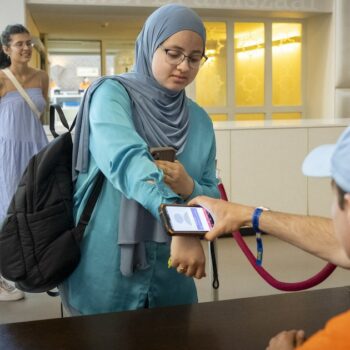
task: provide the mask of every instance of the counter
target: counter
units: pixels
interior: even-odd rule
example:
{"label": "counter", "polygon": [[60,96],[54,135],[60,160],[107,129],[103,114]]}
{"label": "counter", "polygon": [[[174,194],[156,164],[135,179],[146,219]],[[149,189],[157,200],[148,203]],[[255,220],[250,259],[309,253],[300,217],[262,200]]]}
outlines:
{"label": "counter", "polygon": [[349,287],[340,287],[313,291],[238,299],[189,305],[96,315],[37,321],[0,325],[0,348],[8,350],[34,350],[113,349],[136,350],[225,350],[229,349],[242,350],[265,349],[270,338],[284,329],[304,329],[307,337],[323,327],[328,319],[348,309],[350,304]]}

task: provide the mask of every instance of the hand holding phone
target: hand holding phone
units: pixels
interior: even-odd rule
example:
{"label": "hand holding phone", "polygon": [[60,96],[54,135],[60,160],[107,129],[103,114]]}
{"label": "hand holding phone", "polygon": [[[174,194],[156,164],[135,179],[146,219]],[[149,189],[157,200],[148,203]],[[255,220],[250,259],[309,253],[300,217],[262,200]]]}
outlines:
{"label": "hand holding phone", "polygon": [[199,236],[203,236],[206,232],[210,231],[214,224],[214,220],[210,214],[205,208],[198,206],[191,206],[175,204],[161,204],[159,210],[161,219],[165,227],[167,232],[171,236],[178,235],[187,236],[185,235]]}

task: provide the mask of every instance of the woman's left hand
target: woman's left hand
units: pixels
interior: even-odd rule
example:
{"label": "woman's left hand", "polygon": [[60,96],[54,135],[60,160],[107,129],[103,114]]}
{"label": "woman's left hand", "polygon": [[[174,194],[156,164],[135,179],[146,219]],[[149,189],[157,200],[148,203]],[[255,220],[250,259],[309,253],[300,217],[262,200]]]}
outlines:
{"label": "woman's left hand", "polygon": [[163,171],[164,175],[164,182],[176,193],[180,195],[183,199],[187,199],[191,195],[193,191],[194,185],[193,179],[189,176],[184,167],[179,161],[171,162],[167,161],[157,160],[156,163],[158,167]]}
{"label": "woman's left hand", "polygon": [[189,277],[194,277],[198,279],[206,276],[205,269],[205,263],[206,259],[200,239],[198,237],[184,236],[173,236],[171,243],[171,266],[169,266],[177,269],[178,273],[182,273]]}

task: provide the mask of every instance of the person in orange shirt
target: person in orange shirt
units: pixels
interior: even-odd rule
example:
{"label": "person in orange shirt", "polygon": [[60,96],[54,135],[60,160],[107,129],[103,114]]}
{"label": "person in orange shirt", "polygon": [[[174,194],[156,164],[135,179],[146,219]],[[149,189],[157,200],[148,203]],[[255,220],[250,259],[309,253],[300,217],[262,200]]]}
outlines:
{"label": "person in orange shirt", "polygon": [[[330,176],[332,179],[333,199],[332,208],[332,215],[334,230],[336,237],[343,248],[346,254],[350,259],[350,128],[347,128],[337,141],[336,145],[322,145],[313,150],[306,158],[303,164],[303,171],[305,175],[323,177]],[[350,310],[333,318],[326,324],[325,328],[319,331],[304,342],[304,332],[301,330],[296,330],[284,331],[278,334],[270,340],[267,350],[289,350],[293,349],[304,350],[318,349],[316,350],[331,349],[350,349],[350,335],[349,331],[350,323]]]}
{"label": "person in orange shirt", "polygon": [[[332,214],[333,227],[328,226],[328,219],[318,218],[311,218],[314,229],[318,235],[314,246],[321,247],[320,254],[314,254],[332,261],[337,261],[339,265],[349,269],[350,251],[350,127],[348,127],[340,137],[335,145],[322,145],[313,150],[305,159],[303,165],[303,173],[308,176],[331,177],[333,193]],[[350,349],[350,310],[330,319],[324,328],[305,341],[304,330],[296,330],[282,331],[271,339],[266,350],[309,350]],[[214,218],[215,224],[212,230],[207,233],[205,238],[211,240],[225,233],[235,231],[240,225],[240,218],[246,216],[251,219],[252,208],[229,202],[214,199],[203,196],[199,196],[190,201],[188,205],[200,205],[206,208]],[[287,214],[271,212],[271,218],[275,219],[273,225],[279,228],[278,222],[282,220],[288,221],[291,216]],[[308,224],[308,217],[294,217],[300,227]],[[325,221],[324,230],[316,230],[316,227],[322,227],[322,221]],[[271,233],[269,229],[262,227],[262,231]],[[268,212],[264,212],[263,217],[269,217]],[[328,246],[328,248],[322,247],[322,244]],[[296,242],[290,239],[291,244]],[[334,231],[334,237],[330,236]],[[289,221],[293,221],[292,217]]]}
{"label": "person in orange shirt", "polygon": [[89,87],[91,83],[87,77],[84,77],[82,81],[80,82],[79,89],[81,90],[85,90]]}

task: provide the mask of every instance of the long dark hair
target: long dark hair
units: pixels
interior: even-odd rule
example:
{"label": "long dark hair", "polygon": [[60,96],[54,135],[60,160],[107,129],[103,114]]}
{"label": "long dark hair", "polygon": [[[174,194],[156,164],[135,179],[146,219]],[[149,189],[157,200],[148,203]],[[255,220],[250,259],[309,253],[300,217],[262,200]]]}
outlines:
{"label": "long dark hair", "polygon": [[11,65],[11,61],[9,57],[4,52],[2,47],[5,46],[9,47],[11,40],[11,36],[15,34],[20,34],[25,33],[30,34],[30,33],[27,28],[20,24],[15,24],[13,25],[7,25],[5,29],[2,33],[1,35],[0,52],[0,69],[6,68],[7,67]]}

